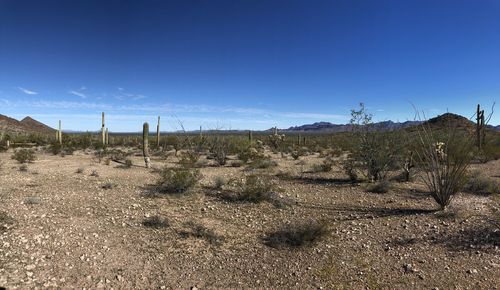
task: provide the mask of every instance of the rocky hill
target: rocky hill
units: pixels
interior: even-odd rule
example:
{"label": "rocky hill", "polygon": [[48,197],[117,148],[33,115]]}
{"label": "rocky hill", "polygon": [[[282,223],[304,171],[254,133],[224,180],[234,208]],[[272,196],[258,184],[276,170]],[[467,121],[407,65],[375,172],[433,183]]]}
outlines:
{"label": "rocky hill", "polygon": [[0,132],[11,133],[30,133],[49,134],[54,133],[56,130],[30,117],[26,117],[20,121],[17,120],[4,115],[0,115]]}

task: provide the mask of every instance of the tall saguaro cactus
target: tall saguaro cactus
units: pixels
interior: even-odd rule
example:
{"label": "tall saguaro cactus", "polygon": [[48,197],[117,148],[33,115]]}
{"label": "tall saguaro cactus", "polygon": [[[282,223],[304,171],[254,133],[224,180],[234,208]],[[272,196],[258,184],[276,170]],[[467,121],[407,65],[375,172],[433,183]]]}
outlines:
{"label": "tall saguaro cactus", "polygon": [[156,144],[158,148],[160,145],[160,116],[158,116],[157,128],[156,137],[156,143],[158,144]]}
{"label": "tall saguaro cactus", "polygon": [[57,134],[57,141],[60,143],[58,144],[62,144],[62,137],[61,124],[61,120],[59,120],[59,124]]}
{"label": "tall saguaro cactus", "polygon": [[480,104],[477,105],[476,122],[476,142],[478,149],[481,149],[485,142],[485,132],[484,125],[485,127],[484,120],[484,110],[480,110]]}
{"label": "tall saguaro cactus", "polygon": [[150,158],[148,145],[149,129],[149,125],[146,121],[143,125],[143,154],[145,162],[146,168],[150,168],[151,166],[151,162]]}
{"label": "tall saguaro cactus", "polygon": [[252,132],[250,129],[248,132],[248,136],[249,142],[252,142]]}
{"label": "tall saguaro cactus", "polygon": [[105,146],[106,144],[106,140],[105,123],[105,114],[106,113],[102,112],[102,125],[101,129],[102,139],[102,145]]}
{"label": "tall saguaro cactus", "polygon": [[105,133],[105,144],[106,146],[109,145],[109,133],[108,128],[106,128]]}

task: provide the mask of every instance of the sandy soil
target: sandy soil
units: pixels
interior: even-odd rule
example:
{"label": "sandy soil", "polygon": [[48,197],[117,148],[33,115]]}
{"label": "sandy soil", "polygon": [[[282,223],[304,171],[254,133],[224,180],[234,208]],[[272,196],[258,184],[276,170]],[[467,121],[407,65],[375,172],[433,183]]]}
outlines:
{"label": "sandy soil", "polygon": [[[417,189],[422,186],[412,183],[398,183],[386,194],[367,193],[362,185],[353,185],[345,182],[343,173],[337,167],[330,173],[299,173],[300,167],[295,160],[278,158],[279,166],[273,170],[287,172],[291,178],[275,178],[283,195],[293,200],[293,206],[278,208],[269,203],[234,203],[221,200],[209,187],[215,175],[241,177],[246,173],[244,168],[221,167],[203,167],[201,184],[190,195],[153,197],[146,195],[158,176],[153,171],[138,167],[124,169],[114,162],[109,165],[95,163],[91,155],[80,152],[64,157],[38,153],[38,159],[28,166],[28,172],[19,172],[19,164],[10,159],[12,152],[0,153],[0,160],[4,163],[0,172],[0,285],[9,289],[24,288],[203,289],[219,288],[310,289],[498,289],[500,282],[500,235],[493,211],[498,209],[498,198],[460,193],[446,212],[433,211],[436,207],[431,198]],[[267,246],[262,238],[287,224],[309,220],[326,220],[331,231],[325,239],[312,246],[300,248],[275,248]],[[473,165],[486,174],[500,181],[500,160],[483,165]],[[153,229],[142,224],[147,218],[156,215],[165,218],[169,224],[166,228]],[[217,243],[191,235],[198,224],[212,231],[217,238]],[[317,155],[302,158],[309,164],[322,162]],[[140,157],[133,157],[134,164],[142,164]],[[110,190],[102,187],[108,183],[114,184]],[[157,167],[165,161],[153,160]],[[84,168],[84,173],[76,173],[78,168]],[[100,176],[90,176],[94,169]]]}

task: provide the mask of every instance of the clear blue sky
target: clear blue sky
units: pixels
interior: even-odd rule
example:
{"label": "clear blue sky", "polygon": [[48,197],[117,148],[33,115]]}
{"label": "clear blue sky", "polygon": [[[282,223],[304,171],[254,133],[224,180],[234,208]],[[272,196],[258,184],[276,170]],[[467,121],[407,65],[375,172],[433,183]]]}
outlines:
{"label": "clear blue sky", "polygon": [[[77,0],[0,0],[0,113],[18,118],[30,115],[54,127],[61,118],[65,129],[97,131],[100,127],[100,111],[107,111],[110,131],[139,131],[144,120],[155,124],[156,115],[163,116],[163,130],[178,130],[178,119],[188,128],[265,129],[275,126],[284,127],[319,121],[348,123],[350,109],[363,100],[378,120],[403,121],[414,118],[413,104],[430,117],[449,111],[471,117],[478,102],[489,108],[500,97],[500,1],[420,0],[373,1],[369,0],[322,1],[266,0],[133,1]],[[496,114],[491,123],[500,124],[500,114]]]}

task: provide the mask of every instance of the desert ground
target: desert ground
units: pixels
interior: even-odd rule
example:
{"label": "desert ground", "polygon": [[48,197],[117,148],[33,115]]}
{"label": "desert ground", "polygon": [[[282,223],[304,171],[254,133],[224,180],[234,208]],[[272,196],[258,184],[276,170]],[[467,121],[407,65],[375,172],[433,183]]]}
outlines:
{"label": "desert ground", "polygon": [[[27,171],[20,171],[11,151],[0,153],[0,160],[3,164],[0,173],[0,286],[10,289],[42,288],[119,289],[344,289],[498,289],[500,284],[500,232],[498,226],[499,199],[497,195],[479,195],[460,193],[445,211],[436,211],[437,207],[420,182],[394,183],[388,193],[370,193],[365,190],[366,184],[350,184],[340,168],[334,167],[331,172],[303,173],[303,168],[322,161],[318,154],[301,157],[299,161],[273,154],[278,167],[254,170],[270,172],[282,198],[288,201],[288,206],[277,206],[271,203],[234,202],[222,198],[212,184],[216,176],[239,179],[250,172],[244,167],[216,167],[209,164],[201,169],[200,183],[189,193],[175,195],[151,193],[158,176],[154,169],[146,169],[141,156],[132,157],[134,166],[127,168],[117,163],[98,163],[91,151],[79,151],[64,157],[38,152],[36,161],[28,165]],[[321,240],[301,247],[285,244],[269,244],[269,237],[297,224],[320,221],[326,223],[329,231]],[[500,160],[471,166],[493,179],[500,180]],[[177,157],[171,156],[167,159],[153,158],[153,167],[175,166]],[[147,222],[157,216],[157,223]]]}

